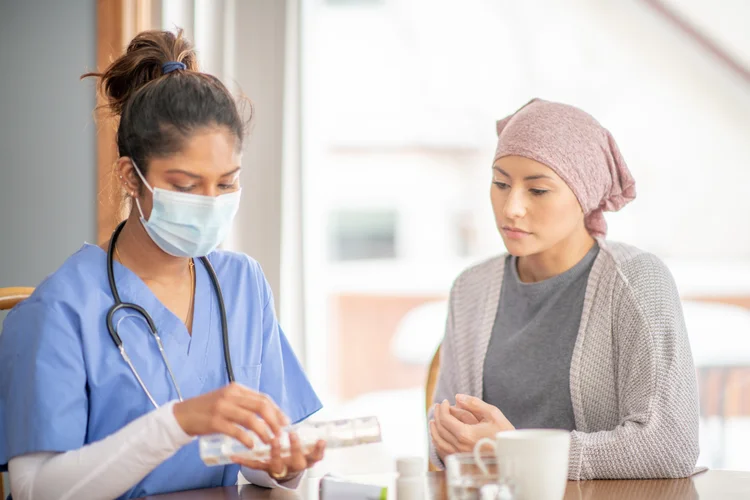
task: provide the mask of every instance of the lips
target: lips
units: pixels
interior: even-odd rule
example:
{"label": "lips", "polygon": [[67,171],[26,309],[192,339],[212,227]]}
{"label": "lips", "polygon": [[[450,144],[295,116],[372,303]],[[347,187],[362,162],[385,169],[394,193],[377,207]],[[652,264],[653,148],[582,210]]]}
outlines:
{"label": "lips", "polygon": [[515,227],[507,226],[503,226],[502,230],[505,236],[510,239],[519,240],[529,237],[530,233]]}

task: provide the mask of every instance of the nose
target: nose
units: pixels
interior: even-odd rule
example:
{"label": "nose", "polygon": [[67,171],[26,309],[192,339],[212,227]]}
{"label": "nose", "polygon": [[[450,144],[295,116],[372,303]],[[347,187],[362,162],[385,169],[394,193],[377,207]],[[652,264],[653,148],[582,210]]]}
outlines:
{"label": "nose", "polygon": [[503,209],[504,216],[508,219],[518,219],[524,217],[526,213],[526,201],[522,191],[517,189],[511,189],[506,199]]}

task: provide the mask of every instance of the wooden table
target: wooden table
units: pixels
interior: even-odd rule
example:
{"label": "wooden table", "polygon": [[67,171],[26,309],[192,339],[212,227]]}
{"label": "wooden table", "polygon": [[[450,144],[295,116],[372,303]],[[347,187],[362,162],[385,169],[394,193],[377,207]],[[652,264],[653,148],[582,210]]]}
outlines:
{"label": "wooden table", "polygon": [[[564,500],[698,500],[737,500],[750,498],[750,472],[708,471],[686,479],[670,480],[634,480],[569,482]],[[147,497],[150,500],[257,500],[261,499],[298,500],[318,500],[318,486],[319,478],[311,478],[303,481],[298,490],[294,492],[262,489],[247,485],[240,487],[233,487],[199,490]],[[446,499],[444,474],[440,473],[430,473],[428,482],[429,492],[428,498],[436,500]],[[389,486],[390,498],[395,498],[394,489],[395,475],[356,476],[357,481]]]}

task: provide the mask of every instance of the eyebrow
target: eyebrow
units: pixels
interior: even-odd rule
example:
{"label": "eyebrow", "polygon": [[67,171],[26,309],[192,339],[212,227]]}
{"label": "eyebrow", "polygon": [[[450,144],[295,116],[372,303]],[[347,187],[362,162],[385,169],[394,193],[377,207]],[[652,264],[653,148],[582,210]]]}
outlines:
{"label": "eyebrow", "polygon": [[[525,177],[524,180],[528,181],[529,180],[547,179],[554,180],[552,177],[544,174],[536,174],[538,175],[533,175]],[[499,167],[493,165],[493,169],[504,175],[509,178],[511,178],[511,176],[505,171]]]}
{"label": "eyebrow", "polygon": [[[185,175],[194,179],[199,179],[203,177],[200,175],[180,169],[171,169],[166,171],[166,173],[177,173]],[[226,177],[238,173],[242,168],[238,166],[232,170],[221,175],[220,177]]]}
{"label": "eyebrow", "polygon": [[221,177],[225,177],[236,174],[241,170],[241,167],[239,166],[234,169],[230,171],[223,174],[222,175]]}

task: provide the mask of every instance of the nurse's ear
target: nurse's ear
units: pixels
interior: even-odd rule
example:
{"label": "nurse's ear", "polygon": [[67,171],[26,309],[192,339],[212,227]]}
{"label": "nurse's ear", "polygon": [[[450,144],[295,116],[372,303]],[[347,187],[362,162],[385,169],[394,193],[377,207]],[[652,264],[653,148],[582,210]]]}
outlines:
{"label": "nurse's ear", "polygon": [[136,197],[140,191],[140,181],[134,169],[132,161],[127,157],[121,157],[116,161],[115,170],[120,184],[127,195],[131,197]]}

